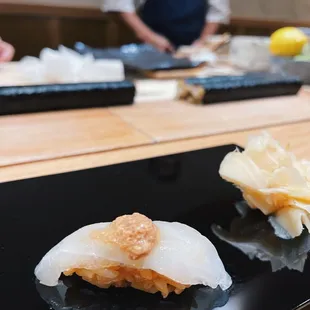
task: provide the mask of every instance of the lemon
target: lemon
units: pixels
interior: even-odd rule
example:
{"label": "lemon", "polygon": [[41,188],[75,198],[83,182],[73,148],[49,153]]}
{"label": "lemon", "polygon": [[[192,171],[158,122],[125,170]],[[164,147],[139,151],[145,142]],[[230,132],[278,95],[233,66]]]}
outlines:
{"label": "lemon", "polygon": [[304,46],[308,42],[308,38],[300,29],[293,27],[284,27],[276,31],[271,35],[270,46],[270,51],[273,55],[278,56],[295,56],[301,53]]}

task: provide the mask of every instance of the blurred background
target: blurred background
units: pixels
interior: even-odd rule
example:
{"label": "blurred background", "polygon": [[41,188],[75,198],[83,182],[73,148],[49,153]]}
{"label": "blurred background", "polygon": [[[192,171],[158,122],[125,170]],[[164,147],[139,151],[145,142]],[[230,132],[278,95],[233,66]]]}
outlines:
{"label": "blurred background", "polygon": [[[45,47],[56,48],[61,44],[72,48],[75,42],[80,41],[88,45],[99,47],[118,46],[137,41],[135,36],[130,29],[107,14],[100,9],[103,1],[98,0],[13,0],[8,1],[0,0],[0,22],[1,36],[15,47],[16,51],[14,60],[18,60],[25,55],[38,56],[40,51]],[[231,17],[230,24],[221,27],[220,33],[228,32],[234,35],[251,35],[268,36],[277,29],[287,26],[310,27],[310,0],[304,0],[231,0]]]}

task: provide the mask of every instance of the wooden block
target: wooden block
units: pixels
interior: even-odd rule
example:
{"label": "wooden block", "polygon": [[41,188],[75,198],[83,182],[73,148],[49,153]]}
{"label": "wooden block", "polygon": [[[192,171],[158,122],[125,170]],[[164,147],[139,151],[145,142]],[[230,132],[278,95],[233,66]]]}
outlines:
{"label": "wooden block", "polygon": [[4,166],[9,165],[79,155],[144,144],[152,143],[152,140],[144,134],[138,131],[105,109],[91,109],[87,110],[81,110],[43,113],[1,117],[0,120],[0,139],[1,143],[0,160],[0,166]]}
{"label": "wooden block", "polygon": [[299,1],[295,1],[296,19],[300,22],[307,22],[309,23],[310,5],[310,1],[308,0],[297,0]]}
{"label": "wooden block", "polygon": [[147,77],[153,79],[177,79],[195,77],[199,75],[208,65],[206,64],[202,64],[194,68],[184,69],[168,70],[148,71],[144,71],[143,74]]}
{"label": "wooden block", "polygon": [[26,55],[38,56],[40,50],[44,47],[53,47],[54,39],[51,35],[51,30],[55,25],[51,24],[52,19],[47,17],[37,18],[30,16],[23,16],[5,15],[1,16],[0,21],[1,35],[2,39],[11,43],[15,47],[16,51],[15,59],[17,60]]}
{"label": "wooden block", "polygon": [[[82,42],[90,46],[99,47],[105,47],[109,46],[110,37],[109,28],[111,24],[108,18],[97,19],[85,18],[81,19],[77,18],[69,18],[65,19],[61,19],[60,22],[59,31],[61,39],[59,43],[68,47],[73,48],[76,42]],[[98,31],[100,31],[101,35],[98,35]]]}
{"label": "wooden block", "polygon": [[240,17],[249,18],[262,19],[265,17],[260,4],[260,0],[249,0],[245,2],[244,0],[230,0],[231,9],[231,13],[232,17]]}
{"label": "wooden block", "polygon": [[87,2],[84,0],[2,0],[1,2],[3,3],[28,5],[38,5],[51,6],[70,7],[77,8],[75,7],[88,8],[99,8],[101,4],[101,0],[88,0]]}
{"label": "wooden block", "polygon": [[124,120],[132,124],[138,129],[144,132],[157,141],[167,141],[177,139],[183,139],[225,133],[241,130],[246,130],[295,122],[310,119],[310,110],[309,97],[304,95],[292,96],[243,101],[231,103],[200,106],[194,105],[184,102],[175,102],[171,101],[161,102],[155,102],[144,104],[136,104],[134,108],[125,107],[115,108],[109,110],[118,115]]}
{"label": "wooden block", "polygon": [[295,3],[298,1],[292,0],[260,0],[263,13],[265,17],[265,19],[273,20],[277,20],[292,21],[292,22],[296,21]]}

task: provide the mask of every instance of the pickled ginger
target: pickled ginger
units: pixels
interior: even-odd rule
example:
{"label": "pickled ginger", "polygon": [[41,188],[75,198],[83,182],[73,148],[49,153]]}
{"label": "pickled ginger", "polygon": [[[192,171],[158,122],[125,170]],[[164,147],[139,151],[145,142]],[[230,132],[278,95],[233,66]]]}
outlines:
{"label": "pickled ginger", "polygon": [[243,152],[236,150],[226,155],[220,166],[219,173],[222,178],[227,181],[232,183],[241,190],[244,198],[252,209],[258,209],[266,215],[269,216],[270,222],[273,226],[277,235],[285,239],[294,238],[302,234],[304,227],[310,232],[310,162],[303,160],[298,160],[293,154],[283,147],[267,133],[265,132],[261,135],[250,138]]}

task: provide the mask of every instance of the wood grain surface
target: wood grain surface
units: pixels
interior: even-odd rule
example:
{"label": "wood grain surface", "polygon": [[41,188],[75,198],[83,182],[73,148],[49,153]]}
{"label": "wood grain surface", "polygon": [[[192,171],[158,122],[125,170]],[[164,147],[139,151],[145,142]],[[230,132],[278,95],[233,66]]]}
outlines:
{"label": "wood grain surface", "polygon": [[[71,157],[49,160],[5,167],[0,169],[0,182],[4,182],[41,176],[61,173],[91,168],[153,157],[195,150],[221,145],[234,143],[243,146],[250,135],[259,134],[262,130],[251,130],[233,133],[229,133],[207,137],[179,140],[146,145],[89,154],[79,155]],[[310,145],[309,141],[310,129],[310,121],[296,124],[285,125],[267,128],[265,129],[284,145],[289,145],[290,149],[300,158],[310,159]]]}
{"label": "wood grain surface", "polygon": [[88,110],[78,110],[21,115],[0,117],[0,139],[1,143],[0,154],[0,166],[10,165],[28,162],[69,156],[81,154],[92,153],[130,146],[139,145],[153,142],[150,138],[127,124],[117,116],[112,114],[107,109],[90,109]]}
{"label": "wood grain surface", "polygon": [[194,68],[183,69],[169,70],[148,71],[144,71],[144,75],[149,78],[154,79],[182,79],[192,77],[194,77],[200,74],[204,69],[208,67],[209,66],[205,63],[198,66]]}
{"label": "wood grain surface", "polygon": [[[66,111],[0,117],[0,181],[11,180],[47,174],[81,169],[119,162],[200,148],[232,142],[243,144],[248,131],[263,128],[269,128],[283,140],[282,129],[301,155],[307,155],[309,148],[306,144],[309,135],[310,107],[310,89],[306,87],[296,96],[251,100],[230,103],[201,106],[192,105],[181,101],[165,100],[148,101],[139,100],[135,105],[128,107]],[[24,82],[19,80],[12,63],[5,77],[0,75],[0,82],[11,84],[14,81]],[[302,145],[296,145],[300,140]],[[160,83],[170,83],[166,81]]]}
{"label": "wood grain surface", "polygon": [[[84,6],[71,6],[53,4],[16,3],[16,1],[3,1],[0,5],[0,10],[1,14],[15,14],[22,15],[49,16],[66,17],[83,18],[87,17],[96,19],[100,18],[104,18],[106,14],[101,13],[100,8],[92,5],[87,5],[86,0]],[[310,27],[310,22],[306,19],[303,21],[278,19],[258,18],[242,16],[237,16],[235,12],[233,12],[233,16],[231,17],[230,24],[234,26],[250,27],[251,26],[258,28],[278,28],[291,25],[302,27]]]}
{"label": "wood grain surface", "polygon": [[293,96],[270,98],[209,105],[193,105],[179,101],[171,101],[140,103],[133,107],[124,107],[110,108],[110,111],[119,116],[125,121],[148,135],[158,142],[197,137],[231,132],[278,125],[302,121],[310,119],[310,99],[304,92],[297,96]]}
{"label": "wood grain surface", "polygon": [[4,15],[10,15],[15,14],[21,16],[35,16],[40,17],[44,16],[55,17],[62,17],[86,18],[101,19],[106,18],[106,14],[103,14],[100,8],[90,7],[76,7],[60,5],[29,4],[19,3],[0,3],[0,13]]}
{"label": "wood grain surface", "polygon": [[65,111],[20,115],[0,117],[0,167],[5,166],[100,152],[114,149],[125,148],[140,145],[220,134],[297,122],[310,119],[310,101],[308,95],[302,94],[294,97],[282,97],[206,106],[198,106],[178,101],[168,101],[144,103],[138,103],[130,107]]}

